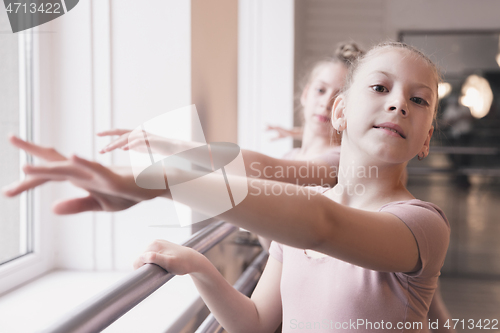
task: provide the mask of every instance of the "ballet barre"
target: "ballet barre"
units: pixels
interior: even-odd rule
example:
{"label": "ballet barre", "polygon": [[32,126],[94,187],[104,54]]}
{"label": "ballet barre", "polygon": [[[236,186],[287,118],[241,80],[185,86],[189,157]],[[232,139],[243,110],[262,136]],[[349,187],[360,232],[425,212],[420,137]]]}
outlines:
{"label": "ballet barre", "polygon": [[[154,264],[146,264],[135,271],[121,281],[75,308],[54,324],[42,331],[44,333],[81,333],[100,332],[142,301],[168,281],[175,275]],[[211,224],[198,232],[182,245],[194,249],[203,254],[240,228],[222,221]]]}

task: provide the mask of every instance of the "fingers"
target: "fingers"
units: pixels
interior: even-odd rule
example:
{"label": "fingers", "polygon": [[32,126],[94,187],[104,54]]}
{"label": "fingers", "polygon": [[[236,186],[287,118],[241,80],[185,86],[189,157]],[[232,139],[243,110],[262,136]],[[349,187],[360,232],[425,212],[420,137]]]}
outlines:
{"label": "fingers", "polygon": [[25,179],[2,188],[2,191],[6,196],[11,197],[15,196],[23,192],[41,185],[48,181],[57,181],[72,180],[89,181],[93,179],[95,175],[102,176],[109,180],[109,174],[112,172],[98,163],[88,161],[79,157],[73,156],[71,160],[53,162],[49,164],[40,166],[26,165],[23,167],[23,171],[29,176]]}
{"label": "fingers", "polygon": [[111,170],[110,170],[104,166],[97,162],[90,161],[80,157],[74,155],[71,157],[71,161],[76,165],[82,168],[86,173],[91,175],[94,174],[107,178],[112,174],[113,174]]}
{"label": "fingers", "polygon": [[52,164],[40,166],[26,165],[23,168],[23,170],[26,174],[35,176],[45,178],[49,180],[67,180],[71,178],[82,180],[92,180],[92,175],[86,172],[72,163],[68,163],[68,161],[63,162],[53,162]]}
{"label": "fingers", "polygon": [[132,130],[124,129],[112,129],[108,130],[97,133],[97,136],[107,136],[118,135],[120,136],[124,134],[132,132],[130,131]]}
{"label": "fingers", "polygon": [[88,197],[69,199],[58,202],[53,205],[52,209],[55,214],[61,215],[74,214],[83,212],[94,211],[101,211],[103,210],[101,206],[97,200],[90,196],[86,196]]}
{"label": "fingers", "polygon": [[16,147],[25,151],[30,154],[40,158],[42,158],[48,161],[63,161],[67,159],[54,149],[45,147],[23,140],[16,136],[13,135],[9,137],[9,141]]}
{"label": "fingers", "polygon": [[44,178],[39,178],[27,177],[27,178],[23,180],[4,187],[2,189],[3,194],[8,197],[13,197],[18,195],[23,192],[41,185],[47,182],[49,180]]}
{"label": "fingers", "polygon": [[137,269],[145,264],[152,263],[152,264],[156,264],[164,268],[164,267],[160,265],[158,261],[162,261],[165,265],[167,267],[166,263],[164,259],[159,257],[163,257],[164,256],[156,252],[151,251],[147,251],[142,254],[134,261],[133,265],[134,269]]}
{"label": "fingers", "polygon": [[109,152],[122,147],[128,143],[129,138],[129,134],[127,133],[125,133],[115,140],[104,147],[98,152],[102,154]]}
{"label": "fingers", "polygon": [[270,125],[266,125],[266,130],[270,131],[271,130],[278,130],[282,128],[280,126]]}
{"label": "fingers", "polygon": [[134,262],[134,268],[138,268],[143,265],[149,263],[158,265],[172,274],[179,275],[189,274],[195,271],[197,266],[199,268],[199,258],[204,257],[200,254],[192,249],[163,240],[156,240],[150,245],[149,245],[147,250]]}
{"label": "fingers", "polygon": [[[143,149],[145,146],[144,139],[132,139],[134,140],[129,140],[127,144],[122,147],[122,149],[126,151],[131,149],[139,151],[140,150],[145,150]],[[143,152],[148,152],[147,149]]]}
{"label": "fingers", "polygon": [[142,255],[138,257],[134,260],[133,265],[134,270],[135,270],[139,268],[145,264],[142,259]]}
{"label": "fingers", "polygon": [[[167,242],[169,241],[161,240],[157,239],[147,246],[145,252],[138,257],[133,263],[134,269],[136,269],[142,266],[147,263],[153,263],[161,266],[160,261],[166,265],[167,263],[165,258],[159,258],[160,255],[165,256],[159,253],[166,250],[173,243]],[[163,268],[167,267],[162,266]]]}
{"label": "fingers", "polygon": [[[174,256],[170,256],[157,252],[149,251],[142,254],[139,259],[139,262],[143,262],[141,266],[145,264],[155,264],[159,266],[168,271],[169,271],[169,268],[174,267],[178,264],[175,262],[179,260]],[[174,274],[176,273],[174,272],[169,272]]]}

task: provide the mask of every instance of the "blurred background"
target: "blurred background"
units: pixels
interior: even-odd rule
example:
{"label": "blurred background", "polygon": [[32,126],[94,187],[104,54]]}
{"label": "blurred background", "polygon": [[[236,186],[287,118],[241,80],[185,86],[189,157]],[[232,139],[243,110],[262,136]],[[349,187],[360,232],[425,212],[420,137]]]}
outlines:
{"label": "blurred background", "polygon": [[[208,141],[233,141],[244,147],[277,157],[301,143],[288,139],[270,141],[274,134],[263,131],[267,125],[302,126],[296,96],[301,93],[299,84],[312,63],[332,53],[339,41],[353,40],[366,49],[384,40],[402,41],[415,46],[430,56],[443,71],[443,82],[440,86],[440,106],[430,154],[424,161],[410,161],[408,188],[417,198],[436,203],[445,211],[452,227],[451,243],[441,277],[443,296],[454,319],[500,319],[500,52],[500,2],[496,0],[201,0],[145,0],[81,0],[72,11],[42,26],[12,35],[4,7],[0,9],[0,142],[0,186],[21,178],[20,166],[31,159],[7,145],[6,134],[14,133],[69,154],[74,152],[107,165],[129,165],[127,153],[119,151],[102,156],[96,153],[109,139],[96,137],[94,133],[111,128],[134,128],[159,114],[195,103]],[[163,200],[147,202],[124,212],[110,214],[86,213],[73,216],[55,216],[49,209],[57,199],[83,194],[66,184],[52,184],[16,199],[0,198],[0,298],[0,332],[32,332],[51,323],[69,309],[130,273],[132,260],[156,237],[181,243],[205,224],[180,229],[173,205]],[[108,331],[133,332],[132,323],[139,316],[152,325],[143,331],[182,331],[191,332],[207,312],[188,280],[173,279],[159,297],[149,298],[143,308],[111,325]],[[258,252],[254,237],[242,231],[215,248],[210,256],[232,283]],[[169,308],[168,314],[156,315],[158,306]],[[182,317],[187,308],[194,314],[189,318]]]}

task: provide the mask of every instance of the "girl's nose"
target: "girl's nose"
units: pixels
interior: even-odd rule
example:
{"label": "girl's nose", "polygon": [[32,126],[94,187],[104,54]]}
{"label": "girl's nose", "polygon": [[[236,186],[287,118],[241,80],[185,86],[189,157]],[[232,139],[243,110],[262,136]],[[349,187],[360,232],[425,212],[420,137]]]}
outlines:
{"label": "girl's nose", "polygon": [[331,96],[326,95],[322,96],[320,103],[320,106],[323,108],[332,108],[330,107],[334,104],[333,103]]}
{"label": "girl's nose", "polygon": [[[400,109],[401,113],[404,117],[405,116],[407,115],[407,111],[405,109],[401,108]],[[394,111],[398,109],[396,108],[398,107],[392,106],[388,109],[391,111]]]}
{"label": "girl's nose", "polygon": [[407,101],[399,100],[399,99],[389,103],[388,110],[389,111],[395,111],[400,112],[402,116],[406,117],[408,114],[408,106],[406,102]]}

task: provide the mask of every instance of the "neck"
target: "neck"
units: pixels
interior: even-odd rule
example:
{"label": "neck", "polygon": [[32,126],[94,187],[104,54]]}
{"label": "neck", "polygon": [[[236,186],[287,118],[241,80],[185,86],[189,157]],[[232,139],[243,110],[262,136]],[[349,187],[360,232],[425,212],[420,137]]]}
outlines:
{"label": "neck", "polygon": [[375,161],[367,156],[360,156],[354,153],[354,149],[343,145],[341,151],[341,155],[338,174],[338,182],[332,192],[332,196],[335,201],[348,206],[368,210],[375,210],[388,202],[413,199],[413,197],[406,189],[404,185],[401,181],[401,177],[405,171],[406,163],[398,164],[389,164]]}

